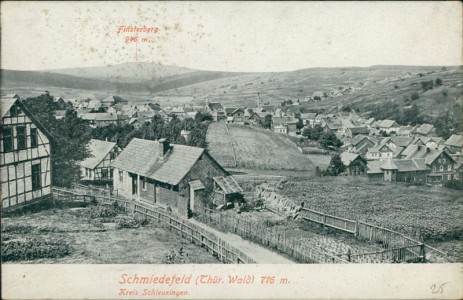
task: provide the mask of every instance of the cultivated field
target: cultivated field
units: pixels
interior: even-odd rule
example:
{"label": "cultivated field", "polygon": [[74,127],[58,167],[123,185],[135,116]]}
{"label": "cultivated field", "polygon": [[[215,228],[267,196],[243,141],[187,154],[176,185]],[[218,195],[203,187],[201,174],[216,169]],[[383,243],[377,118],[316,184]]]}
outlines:
{"label": "cultivated field", "polygon": [[266,130],[262,130],[257,128],[234,125],[228,125],[229,131],[229,136],[226,130],[225,124],[216,122],[210,124],[207,134],[208,147],[211,154],[220,163],[226,167],[235,167],[234,162],[234,152],[236,155],[236,167],[241,169],[264,170],[288,170],[311,171],[315,168],[306,157],[300,153],[295,144],[285,137]]}
{"label": "cultivated field", "polygon": [[132,218],[125,215],[119,210],[106,206],[91,206],[83,208],[54,208],[33,213],[2,219],[2,261],[18,263],[74,263],[139,264],[186,263],[220,263],[211,254],[163,228],[148,224],[141,224]]}
{"label": "cultivated field", "polygon": [[366,179],[341,177],[331,178],[314,178],[310,180],[302,180],[292,179],[283,184],[278,193],[291,199],[296,203],[305,202],[307,206],[320,211],[355,220],[357,219],[395,230],[413,237],[420,237],[427,243],[438,246],[442,250],[450,253],[459,261],[463,261],[463,248],[454,242],[463,239],[463,222],[460,214],[463,208],[463,200],[460,192],[439,187],[415,186],[399,183],[372,182]]}

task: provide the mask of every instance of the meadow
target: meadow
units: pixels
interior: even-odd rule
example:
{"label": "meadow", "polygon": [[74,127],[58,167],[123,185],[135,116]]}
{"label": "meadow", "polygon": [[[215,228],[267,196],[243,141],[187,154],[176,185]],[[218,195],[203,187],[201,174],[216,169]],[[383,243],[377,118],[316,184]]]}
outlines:
{"label": "meadow", "polygon": [[[312,172],[315,168],[305,155],[301,154],[294,143],[284,136],[272,132],[268,130],[231,124],[227,125],[223,123],[211,123],[208,130],[207,135],[208,148],[212,156],[225,167],[235,167],[240,169],[255,170],[286,170],[305,171]],[[234,152],[236,156],[236,166],[234,163]],[[225,127],[225,126],[229,127],[229,135]]]}
{"label": "meadow", "polygon": [[451,190],[442,187],[416,186],[403,183],[387,183],[379,181],[372,181],[365,178],[337,177],[326,177],[309,180],[300,180],[293,178],[280,185],[279,194],[287,197],[297,203],[305,202],[306,206],[319,211],[354,220],[359,220],[389,228],[413,237],[420,238],[427,243],[437,246],[445,251],[453,252],[458,257],[459,261],[463,260],[463,250],[461,246],[456,246],[454,242],[463,240],[463,222],[461,216],[461,212],[463,208],[463,200],[459,191]]}

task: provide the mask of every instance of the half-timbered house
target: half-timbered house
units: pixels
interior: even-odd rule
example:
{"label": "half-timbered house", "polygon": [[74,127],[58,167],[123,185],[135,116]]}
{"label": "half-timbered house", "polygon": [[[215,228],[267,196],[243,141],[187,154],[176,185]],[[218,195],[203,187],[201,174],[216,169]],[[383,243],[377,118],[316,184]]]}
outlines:
{"label": "half-timbered house", "polygon": [[24,105],[19,98],[7,98],[1,100],[1,106],[2,122],[1,127],[2,137],[0,141],[1,181],[2,208],[8,210],[21,207],[47,198],[51,196],[51,161],[50,135],[47,131]]}
{"label": "half-timbered house", "polygon": [[111,165],[112,161],[116,158],[121,151],[120,147],[116,143],[112,142],[98,140],[96,139],[91,139],[88,145],[88,149],[90,153],[90,156],[80,162],[81,170],[81,179],[89,181],[112,181],[113,175],[113,170]]}

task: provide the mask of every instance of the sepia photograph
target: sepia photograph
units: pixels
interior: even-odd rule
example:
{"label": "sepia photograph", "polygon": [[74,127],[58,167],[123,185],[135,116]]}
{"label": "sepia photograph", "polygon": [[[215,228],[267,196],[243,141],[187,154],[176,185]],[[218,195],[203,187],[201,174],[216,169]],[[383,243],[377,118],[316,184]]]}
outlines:
{"label": "sepia photograph", "polygon": [[[463,161],[462,120],[463,82],[461,2],[222,2],[130,1],[34,2],[2,1],[1,6],[1,137],[0,142],[2,299],[173,299],[220,299],[395,298],[405,289],[402,285],[377,293],[360,289],[360,280],[377,280],[371,286],[389,286],[381,276],[423,283],[423,287],[407,291],[407,298],[463,298],[461,266],[463,261]],[[307,291],[317,277],[330,284],[330,290]],[[335,290],[344,285],[358,288],[350,294]],[[419,274],[435,274],[424,279]]]}

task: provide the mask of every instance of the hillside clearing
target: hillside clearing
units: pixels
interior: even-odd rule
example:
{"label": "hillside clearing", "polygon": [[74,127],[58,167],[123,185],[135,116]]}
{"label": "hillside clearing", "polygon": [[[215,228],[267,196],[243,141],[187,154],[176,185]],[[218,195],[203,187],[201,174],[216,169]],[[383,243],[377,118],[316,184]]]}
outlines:
{"label": "hillside clearing", "polygon": [[283,136],[279,135],[267,130],[263,130],[255,128],[236,125],[228,125],[231,141],[231,143],[226,130],[226,124],[214,122],[210,124],[207,134],[208,147],[211,154],[219,163],[226,167],[235,167],[234,162],[233,148],[236,154],[237,168],[247,169],[268,170],[288,170],[311,171],[315,168],[308,159],[304,155],[300,153],[295,144]]}

